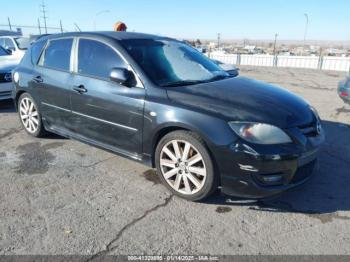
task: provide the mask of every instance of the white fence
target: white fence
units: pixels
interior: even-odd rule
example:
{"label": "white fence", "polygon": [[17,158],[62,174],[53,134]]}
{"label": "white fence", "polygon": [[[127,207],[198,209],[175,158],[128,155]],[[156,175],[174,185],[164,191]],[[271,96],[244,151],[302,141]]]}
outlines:
{"label": "white fence", "polygon": [[264,66],[270,67],[275,66],[279,67],[302,68],[317,69],[326,70],[343,71],[350,72],[350,57],[346,57],[314,56],[284,56],[262,55],[231,54],[220,54],[210,53],[209,56],[210,58],[218,60],[225,63],[232,64],[241,65]]}
{"label": "white fence", "polygon": [[318,69],[319,67],[319,57],[307,56],[278,56],[277,59],[277,67],[286,67],[299,68],[303,68]]}

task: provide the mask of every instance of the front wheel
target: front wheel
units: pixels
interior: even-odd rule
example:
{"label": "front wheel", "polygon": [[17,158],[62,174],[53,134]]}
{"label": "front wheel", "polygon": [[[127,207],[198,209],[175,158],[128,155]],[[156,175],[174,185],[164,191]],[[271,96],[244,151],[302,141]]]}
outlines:
{"label": "front wheel", "polygon": [[177,195],[188,200],[195,201],[201,200],[207,197],[217,189],[217,178],[214,171],[214,165],[204,142],[199,136],[191,132],[185,131],[176,131],[168,134],[161,139],[157,147],[155,158],[158,173],[164,185]]}
{"label": "front wheel", "polygon": [[18,101],[18,111],[20,119],[22,125],[26,131],[26,132],[35,137],[41,137],[45,135],[46,133],[41,120],[41,115],[39,111],[38,107],[33,98],[30,94],[27,93],[23,93],[20,97]]}

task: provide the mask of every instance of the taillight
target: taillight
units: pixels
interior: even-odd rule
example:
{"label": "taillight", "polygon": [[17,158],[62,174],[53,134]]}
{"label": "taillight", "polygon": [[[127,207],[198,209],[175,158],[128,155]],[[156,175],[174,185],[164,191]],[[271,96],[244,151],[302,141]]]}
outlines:
{"label": "taillight", "polygon": [[338,94],[342,97],[349,97],[349,93],[345,91],[342,91]]}

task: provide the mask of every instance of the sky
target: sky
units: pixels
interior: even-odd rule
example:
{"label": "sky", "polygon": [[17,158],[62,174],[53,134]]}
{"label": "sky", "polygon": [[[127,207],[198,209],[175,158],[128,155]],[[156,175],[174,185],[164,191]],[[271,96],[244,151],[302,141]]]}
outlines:
{"label": "sky", "polygon": [[[309,21],[306,39],[315,40],[350,41],[350,0],[344,0],[213,0],[66,0],[45,0],[48,18],[47,22],[48,26],[58,27],[60,19],[65,30],[70,31],[75,30],[74,22],[84,31],[94,30],[94,23],[98,30],[112,30],[114,22],[121,21],[126,23],[129,31],[157,34],[180,38],[197,39],[215,39],[220,32],[222,39],[253,39],[266,40],[274,38],[276,32],[281,40],[303,40],[305,29],[306,19],[304,14],[308,13]],[[0,19],[0,24],[7,24],[7,17],[9,17],[12,24],[29,25],[37,25],[37,19],[41,16],[40,9],[41,0],[1,0]],[[25,29],[24,33],[38,33],[38,29]]]}

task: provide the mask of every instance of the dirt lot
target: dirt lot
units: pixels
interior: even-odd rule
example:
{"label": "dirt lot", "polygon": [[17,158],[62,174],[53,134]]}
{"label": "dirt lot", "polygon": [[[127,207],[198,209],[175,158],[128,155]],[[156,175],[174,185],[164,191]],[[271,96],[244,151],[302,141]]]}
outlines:
{"label": "dirt lot", "polygon": [[17,116],[10,103],[0,102],[0,254],[81,254],[98,256],[102,254],[292,254],[350,254],[350,107],[345,106],[335,93],[337,82],[345,77],[345,73],[312,71],[308,70],[259,68],[245,67],[240,71],[243,75],[281,85],[305,98],[319,110],[327,135],[320,157],[320,168],[313,178],[303,186],[288,192],[274,200],[252,203],[237,200],[218,194],[202,203],[191,203],[172,196],[159,182],[154,172],[149,168],[79,142],[54,136],[39,140],[28,136],[20,126]]}

